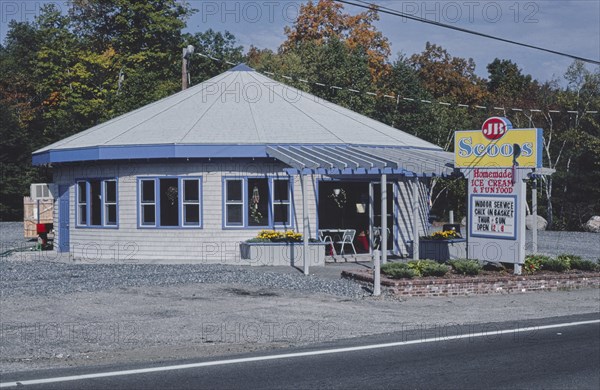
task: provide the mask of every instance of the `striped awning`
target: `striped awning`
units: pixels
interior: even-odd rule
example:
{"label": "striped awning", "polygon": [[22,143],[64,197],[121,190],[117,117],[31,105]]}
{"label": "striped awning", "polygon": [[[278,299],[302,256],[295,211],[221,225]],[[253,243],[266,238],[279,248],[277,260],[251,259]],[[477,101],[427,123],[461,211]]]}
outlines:
{"label": "striped awning", "polygon": [[276,145],[267,147],[267,155],[277,159],[291,167],[290,173],[319,173],[328,175],[351,174],[394,174],[408,176],[424,176],[428,177],[437,176],[449,176],[453,174],[454,170],[453,164],[454,158],[452,153],[437,150],[395,147],[322,145]]}

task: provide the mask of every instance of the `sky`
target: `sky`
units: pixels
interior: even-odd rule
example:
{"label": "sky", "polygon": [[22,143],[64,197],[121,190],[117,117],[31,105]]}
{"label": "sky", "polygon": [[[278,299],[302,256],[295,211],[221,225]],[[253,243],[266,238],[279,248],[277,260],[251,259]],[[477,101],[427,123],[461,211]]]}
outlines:
{"label": "sky", "polygon": [[[600,60],[600,0],[543,0],[539,1],[507,0],[410,1],[398,0],[370,0],[377,4],[413,15],[448,24],[595,60]],[[572,59],[446,29],[394,16],[382,14],[377,27],[391,42],[393,60],[401,53],[409,56],[423,51],[427,41],[443,46],[453,56],[473,59],[477,65],[476,72],[483,77],[487,76],[486,66],[496,58],[509,59],[518,64],[524,72],[543,82],[554,79],[561,80]],[[192,7],[198,10],[187,22],[188,26],[185,31],[192,33],[212,29],[218,31],[229,30],[246,49],[253,45],[259,48],[276,49],[285,40],[284,27],[292,24],[303,1],[251,0],[186,0]],[[38,13],[40,6],[50,1],[16,1],[0,0],[0,39],[4,40],[10,19],[31,22]],[[345,4],[345,13],[356,14],[364,10]],[[69,8],[66,1],[55,1],[56,6],[65,11]],[[589,70],[597,69],[596,65],[588,65]]]}

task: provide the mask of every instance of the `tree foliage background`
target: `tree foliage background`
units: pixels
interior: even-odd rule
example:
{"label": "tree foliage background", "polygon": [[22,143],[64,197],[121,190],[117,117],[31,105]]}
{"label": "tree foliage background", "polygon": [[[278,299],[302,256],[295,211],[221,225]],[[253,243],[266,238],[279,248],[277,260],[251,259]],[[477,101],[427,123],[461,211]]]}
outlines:
{"label": "tree foliage background", "polygon": [[[198,52],[235,63],[244,61],[258,70],[290,75],[294,80],[279,80],[415,135],[452,151],[454,130],[478,129],[485,118],[501,114],[508,117],[516,127],[540,127],[544,129],[544,166],[556,169],[556,174],[544,180],[540,194],[541,214],[547,217],[553,228],[578,230],[590,216],[600,214],[600,115],[585,112],[600,109],[600,69],[591,71],[578,61],[565,70],[564,79],[540,82],[527,75],[510,59],[496,59],[487,65],[488,79],[477,76],[473,59],[455,57],[438,44],[428,42],[421,54],[392,56],[390,41],[374,26],[379,17],[376,8],[353,15],[333,0],[310,1],[302,6],[297,21],[285,29],[286,38],[277,52],[251,47],[245,54],[231,33],[210,30],[183,34],[187,18],[195,12],[187,3],[174,0],[74,0],[68,13],[62,13],[51,5],[45,6],[34,23],[11,22],[5,41],[0,46],[0,131],[2,184],[0,188],[0,219],[5,220],[22,220],[22,197],[28,194],[30,183],[52,181],[48,168],[31,167],[31,153],[39,148],[178,91],[180,86],[182,48],[192,43]],[[449,210],[465,214],[464,185],[460,180],[436,180],[431,196],[435,214],[445,216]],[[227,70],[231,65],[195,55],[190,65],[192,84],[196,84]],[[456,108],[456,104],[508,107],[538,108],[542,112]],[[371,95],[304,83],[300,79],[375,93]],[[454,103],[450,106],[417,103],[420,99]],[[417,100],[389,99],[385,94],[413,98]]]}

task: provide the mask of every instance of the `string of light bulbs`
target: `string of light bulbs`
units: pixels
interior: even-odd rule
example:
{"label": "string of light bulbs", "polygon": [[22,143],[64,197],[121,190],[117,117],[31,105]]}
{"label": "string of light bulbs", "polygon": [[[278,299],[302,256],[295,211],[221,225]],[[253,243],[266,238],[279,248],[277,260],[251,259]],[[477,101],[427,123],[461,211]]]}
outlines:
{"label": "string of light bulbs", "polygon": [[[278,73],[260,70],[257,71],[271,77],[278,77],[290,81],[296,80],[302,83],[316,85],[320,87],[348,91],[357,94],[362,94],[374,97],[382,97],[387,99],[394,100],[398,104],[402,101],[406,102],[436,105],[447,107],[463,108],[466,109],[471,108],[477,110],[492,110],[505,112],[529,112],[533,115],[535,113],[542,113],[543,110],[535,108],[526,108],[504,107],[475,104],[469,104],[451,103],[443,101],[423,99],[405,96],[393,92],[387,93],[378,93],[370,91],[362,91],[355,88],[330,85],[316,81],[310,81],[306,79]],[[551,114],[564,113],[581,115],[586,114],[598,114],[599,110],[585,110],[581,111],[564,109],[560,110],[556,109],[550,109],[545,112]],[[220,59],[204,53],[196,53],[198,56],[233,66],[240,65],[227,60]]]}

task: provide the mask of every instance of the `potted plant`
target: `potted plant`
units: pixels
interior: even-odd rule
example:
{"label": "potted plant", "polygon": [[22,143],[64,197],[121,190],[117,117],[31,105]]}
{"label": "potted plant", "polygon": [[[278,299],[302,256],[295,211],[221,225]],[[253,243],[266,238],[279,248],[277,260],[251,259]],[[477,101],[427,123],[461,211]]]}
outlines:
{"label": "potted plant", "polygon": [[[247,261],[252,265],[285,265],[298,266],[303,264],[303,235],[292,230],[288,230],[283,232],[272,230],[261,230],[256,237],[250,239],[240,243],[240,247],[241,259]],[[310,239],[307,257],[310,266],[318,265],[322,266],[325,262],[325,244],[319,241]]]}
{"label": "potted plant", "polygon": [[431,259],[440,262],[445,262],[453,259],[466,258],[466,240],[455,230],[444,230],[432,233],[431,235],[420,237],[419,242],[419,258],[424,259]]}

